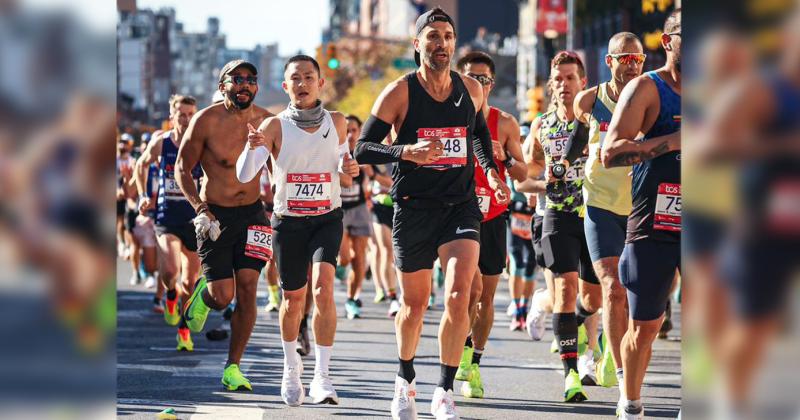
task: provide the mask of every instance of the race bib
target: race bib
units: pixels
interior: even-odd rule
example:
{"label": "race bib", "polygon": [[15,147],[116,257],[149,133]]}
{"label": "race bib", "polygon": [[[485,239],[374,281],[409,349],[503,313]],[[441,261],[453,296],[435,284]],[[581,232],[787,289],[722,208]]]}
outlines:
{"label": "race bib", "polygon": [[551,156],[556,160],[560,160],[561,156],[566,152],[566,144],[568,140],[568,137],[561,138],[551,138],[547,143],[547,153]]}
{"label": "race bib", "polygon": [[342,187],[341,192],[341,196],[342,202],[357,202],[360,196],[361,186],[359,183],[355,183],[349,187]]}
{"label": "race bib", "polygon": [[774,234],[788,234],[796,236],[800,233],[800,181],[796,179],[787,179],[777,181],[770,186],[768,196],[766,202],[766,222],[768,230]]}
{"label": "race bib", "polygon": [[291,173],[287,175],[287,209],[291,212],[309,215],[316,215],[325,213],[331,210],[331,203],[332,177],[330,173],[305,174],[299,173]]}
{"label": "race bib", "polygon": [[170,177],[164,177],[164,189],[166,198],[172,200],[181,200],[185,198],[182,192],[175,179]]}
{"label": "race bib", "polygon": [[602,146],[609,126],[609,122],[601,121],[603,122],[599,122],[599,146],[600,146],[598,150],[602,149]]}
{"label": "race bib", "polygon": [[527,240],[531,240],[532,236],[531,227],[532,215],[520,213],[512,213],[511,216],[510,223],[512,234],[513,234]]}
{"label": "race bib", "polygon": [[247,237],[245,248],[245,255],[249,257],[260,259],[264,261],[269,261],[272,257],[272,230],[271,226],[255,225],[248,226]]}
{"label": "race bib", "polygon": [[681,232],[681,211],[682,207],[681,198],[681,184],[662,183],[659,184],[654,216],[653,228],[657,230],[661,230],[677,232]]}
{"label": "race bib", "polygon": [[476,187],[476,192],[478,203],[480,210],[484,217],[486,217],[489,211],[491,199],[491,190],[487,188],[481,187]]}
{"label": "race bib", "polygon": [[443,145],[443,155],[434,162],[423,166],[435,169],[445,169],[464,166],[467,164],[467,127],[446,127],[444,128],[422,128],[418,129],[417,136],[418,141],[424,140],[435,137],[439,137]]}

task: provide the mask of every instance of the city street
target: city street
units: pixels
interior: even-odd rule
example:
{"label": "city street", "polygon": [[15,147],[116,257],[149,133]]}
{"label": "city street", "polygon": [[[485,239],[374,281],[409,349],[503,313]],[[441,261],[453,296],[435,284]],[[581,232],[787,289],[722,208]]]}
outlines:
{"label": "city street", "polygon": [[[347,320],[344,316],[344,286],[337,284],[336,293],[339,319],[331,373],[340,398],[340,405],[315,406],[308,400],[301,408],[289,408],[279,399],[282,359],[277,316],[262,311],[266,300],[266,284],[260,283],[258,320],[242,363],[242,370],[252,382],[254,392],[229,392],[223,389],[220,380],[227,353],[228,340],[211,342],[202,334],[193,334],[195,350],[192,354],[175,352],[175,328],[166,326],[162,316],[151,311],[152,290],[129,286],[130,263],[118,260],[117,414],[119,418],[152,420],[162,409],[173,408],[181,419],[317,419],[331,416],[374,418],[388,418],[397,363],[393,321],[386,316],[387,304],[372,304],[372,282],[365,282],[363,319]],[[618,394],[614,388],[585,387],[590,401],[578,404],[561,403],[564,384],[562,366],[557,356],[548,351],[552,339],[549,318],[545,340],[532,342],[525,332],[509,332],[505,309],[509,303],[506,282],[502,282],[496,298],[496,322],[481,365],[486,398],[468,401],[459,394],[461,382],[456,381],[456,405],[461,418],[490,419],[584,419],[613,416]],[[680,349],[680,306],[675,304],[673,321],[676,327],[670,334],[670,340],[657,340],[642,392],[647,418],[676,418],[681,402]],[[431,418],[429,411],[430,398],[439,375],[437,333],[441,312],[441,296],[437,294],[437,308],[428,312],[415,363],[417,374],[417,405],[420,418]],[[313,354],[305,358],[304,386],[313,378]],[[211,313],[205,329],[222,325],[221,313]]]}

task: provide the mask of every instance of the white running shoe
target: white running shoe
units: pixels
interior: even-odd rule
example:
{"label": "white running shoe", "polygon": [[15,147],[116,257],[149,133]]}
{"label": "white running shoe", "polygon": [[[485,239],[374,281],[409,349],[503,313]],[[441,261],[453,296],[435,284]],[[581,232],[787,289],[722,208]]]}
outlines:
{"label": "white running shoe", "polygon": [[455,410],[455,404],[451,391],[446,392],[442,387],[437,387],[434,392],[431,404],[431,413],[436,420],[458,420],[460,419]]}
{"label": "white running shoe", "polygon": [[626,410],[624,406],[618,404],[617,413],[617,418],[625,420],[644,420],[644,410],[643,405],[640,409],[638,413],[630,413]]}
{"label": "white running shoe", "polygon": [[511,317],[515,315],[516,313],[516,306],[512,300],[509,304],[506,311],[507,316]]}
{"label": "white running shoe", "polygon": [[140,282],[140,278],[137,272],[135,272],[131,277],[129,282],[131,286],[135,286],[139,284]]}
{"label": "white running shoe", "polygon": [[155,282],[157,282],[156,278],[152,275],[148,275],[146,280],[144,284],[144,287],[150,289],[156,287],[157,283]]}
{"label": "white running shoe", "polygon": [[593,386],[597,385],[596,368],[596,364],[592,356],[588,356],[587,354],[584,354],[579,357],[577,364],[578,364],[578,372],[582,385]]}
{"label": "white running shoe", "polygon": [[395,380],[395,390],[393,399],[391,403],[391,415],[394,420],[417,420],[417,413],[415,399],[416,395],[415,386],[415,380],[410,383],[401,377],[397,376]]}
{"label": "white running shoe", "polygon": [[294,407],[302,405],[305,395],[305,391],[301,379],[303,368],[302,362],[300,362],[294,366],[284,365],[284,369],[281,387],[281,396],[284,402],[288,405]]}
{"label": "white running shoe", "polygon": [[391,299],[390,307],[388,312],[388,316],[391,317],[395,317],[396,315],[399,311],[401,307],[400,303],[397,299],[393,299],[392,301]]}
{"label": "white running shoe", "polygon": [[316,372],[310,386],[308,395],[312,398],[314,404],[329,404],[338,405],[339,401],[338,396],[329,377],[328,373]]}
{"label": "white running shoe", "polygon": [[539,341],[543,338],[545,331],[545,323],[547,316],[547,314],[539,310],[537,306],[534,304],[528,314],[526,320],[526,325],[529,336],[535,341]]}

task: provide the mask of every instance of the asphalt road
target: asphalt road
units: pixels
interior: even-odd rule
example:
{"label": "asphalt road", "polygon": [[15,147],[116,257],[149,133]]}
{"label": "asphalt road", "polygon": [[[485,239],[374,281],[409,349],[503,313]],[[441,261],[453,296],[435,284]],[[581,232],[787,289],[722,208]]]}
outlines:
{"label": "asphalt road", "polygon": [[[312,419],[335,417],[388,418],[397,361],[393,321],[385,315],[389,304],[372,304],[371,282],[365,288],[363,318],[349,321],[344,316],[344,286],[338,284],[336,290],[339,318],[331,371],[340,399],[340,406],[316,406],[308,402],[298,409],[285,406],[279,396],[282,367],[282,356],[277,317],[262,311],[266,300],[266,286],[261,283],[257,324],[242,362],[242,370],[252,382],[254,392],[229,392],[223,389],[220,380],[227,352],[228,341],[209,342],[203,334],[193,334],[196,349],[192,354],[175,352],[175,328],[166,326],[162,316],[151,312],[152,290],[129,285],[130,264],[120,260],[118,265],[117,416],[126,419],[152,419],[164,408],[174,408],[180,419]],[[618,394],[615,388],[586,387],[590,401],[578,404],[562,404],[563,372],[559,358],[548,351],[553,336],[549,326],[544,341],[532,342],[525,332],[509,332],[505,309],[509,301],[506,284],[502,281],[496,300],[496,322],[481,364],[486,398],[477,400],[456,396],[457,409],[462,418],[489,419],[584,419],[613,416]],[[676,418],[681,404],[680,306],[674,305],[674,328],[668,340],[657,340],[643,390],[643,400],[648,418]],[[431,418],[428,404],[439,375],[437,335],[442,306],[438,295],[437,307],[427,313],[416,361],[419,418]],[[313,354],[305,358],[304,384],[307,388],[313,374]],[[223,325],[221,314],[211,313],[206,329]],[[456,393],[461,388],[457,380]]]}

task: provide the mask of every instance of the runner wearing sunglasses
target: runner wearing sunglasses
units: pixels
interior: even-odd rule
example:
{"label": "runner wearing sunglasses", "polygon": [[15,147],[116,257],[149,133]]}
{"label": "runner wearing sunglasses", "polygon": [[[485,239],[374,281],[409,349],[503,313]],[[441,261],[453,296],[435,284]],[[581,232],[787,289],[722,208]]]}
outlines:
{"label": "runner wearing sunglasses", "polygon": [[[594,270],[602,285],[603,329],[604,352],[597,371],[591,354],[583,354],[579,361],[579,375],[585,385],[595,383],[608,387],[622,382],[622,368],[620,352],[620,342],[627,329],[627,302],[626,293],[619,280],[618,263],[624,245],[627,220],[631,207],[629,165],[605,169],[600,162],[600,151],[620,93],[626,84],[641,74],[645,57],[640,40],[634,33],[620,32],[610,38],[605,62],[611,71],[611,80],[583,91],[576,96],[574,107],[576,119],[590,126],[587,162],[582,194],[586,205],[584,221],[584,230]],[[584,285],[591,289],[597,289],[597,285]],[[593,290],[595,298],[600,290]],[[590,308],[596,311],[599,307]]]}
{"label": "runner wearing sunglasses", "polygon": [[[476,193],[483,217],[480,230],[480,252],[477,271],[473,280],[470,296],[470,317],[471,333],[467,337],[456,377],[463,382],[461,389],[462,395],[469,398],[483,398],[484,391],[479,368],[480,361],[494,321],[494,297],[500,275],[505,268],[507,255],[506,239],[508,203],[498,203],[483,171],[476,163],[475,168]],[[457,62],[457,69],[463,74],[477,80],[483,86],[484,98],[481,111],[485,117],[491,134],[494,160],[499,169],[500,178],[505,179],[507,171],[515,180],[521,181],[525,179],[527,173],[519,140],[519,126],[513,116],[488,105],[488,99],[494,85],[495,65],[491,57],[483,52],[470,52]],[[520,328],[524,327],[524,321],[518,317],[516,320]]]}

